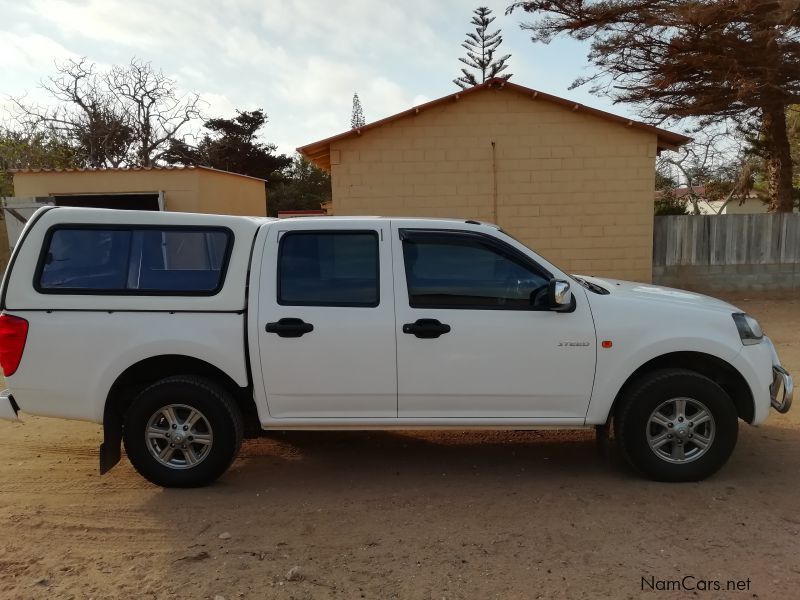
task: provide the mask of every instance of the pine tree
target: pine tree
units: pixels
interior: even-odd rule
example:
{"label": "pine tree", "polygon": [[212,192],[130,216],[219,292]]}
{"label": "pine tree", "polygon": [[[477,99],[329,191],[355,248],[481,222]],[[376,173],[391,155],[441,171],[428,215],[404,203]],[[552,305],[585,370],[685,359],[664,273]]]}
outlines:
{"label": "pine tree", "polygon": [[463,89],[474,86],[496,77],[508,80],[512,74],[499,74],[508,68],[507,62],[511,55],[509,54],[495,59],[495,53],[503,40],[500,29],[490,33],[486,31],[496,17],[490,17],[492,11],[486,7],[480,7],[473,11],[474,15],[470,23],[476,27],[475,32],[468,32],[462,46],[467,52],[467,57],[460,57],[459,60],[470,68],[478,72],[477,76],[464,67],[461,68],[462,75],[452,81]]}
{"label": "pine tree", "polygon": [[357,93],[355,93],[353,97],[352,111],[351,120],[351,129],[357,129],[365,125],[365,120],[361,103]]}

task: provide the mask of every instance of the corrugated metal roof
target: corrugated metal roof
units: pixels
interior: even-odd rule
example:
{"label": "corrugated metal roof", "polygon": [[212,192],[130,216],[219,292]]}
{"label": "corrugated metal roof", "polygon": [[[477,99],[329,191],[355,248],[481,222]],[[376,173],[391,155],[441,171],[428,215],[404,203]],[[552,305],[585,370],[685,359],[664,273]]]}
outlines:
{"label": "corrugated metal roof", "polygon": [[173,171],[202,170],[211,172],[256,180],[266,182],[267,180],[260,178],[205,166],[175,166],[171,165],[159,166],[141,167],[121,167],[115,168],[111,167],[105,168],[67,168],[63,169],[55,168],[29,169],[12,169],[8,170],[13,174],[55,173],[67,173],[120,172],[157,171]]}
{"label": "corrugated metal roof", "polygon": [[690,141],[690,137],[597,109],[527,87],[512,83],[501,78],[494,78],[476,86],[451,94],[385,118],[322,140],[296,148],[302,155],[320,168],[330,170],[330,144],[339,140],[356,137],[371,129],[377,128],[402,118],[414,116],[427,109],[459,99],[470,94],[489,89],[505,89],[526,95],[533,100],[555,103],[581,113],[588,114],[629,127],[656,134],[659,150],[673,150]]}

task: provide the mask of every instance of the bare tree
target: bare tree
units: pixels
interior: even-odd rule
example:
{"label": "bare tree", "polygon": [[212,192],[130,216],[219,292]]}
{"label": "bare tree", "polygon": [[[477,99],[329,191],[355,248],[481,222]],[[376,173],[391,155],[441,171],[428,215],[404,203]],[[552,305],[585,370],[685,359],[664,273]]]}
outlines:
{"label": "bare tree", "polygon": [[104,78],[108,90],[118,100],[128,113],[135,147],[134,162],[141,166],[151,166],[160,159],[169,148],[171,139],[177,139],[180,132],[194,120],[202,119],[201,100],[196,93],[181,95],[176,91],[176,82],[164,75],[162,71],[153,69],[151,63],[134,59],[126,66],[114,66]]}
{"label": "bare tree", "polygon": [[668,177],[676,172],[685,192],[680,198],[691,204],[693,215],[701,214],[700,204],[705,203],[707,208],[719,215],[731,201],[745,202],[754,190],[756,174],[761,166],[758,159],[748,152],[745,140],[733,136],[724,128],[696,132],[693,142],[682,147],[680,151],[661,154],[657,164],[658,172]]}
{"label": "bare tree", "polygon": [[123,165],[152,166],[164,155],[173,139],[178,139],[191,122],[202,117],[199,95],[193,93],[182,95],[176,90],[176,82],[153,68],[151,63],[133,59],[125,66],[113,66],[107,73],[98,72],[96,66],[85,58],[57,64],[57,74],[42,82],[41,86],[56,102],[51,106],[27,104],[24,98],[11,99],[17,109],[17,118],[25,130],[47,129],[59,132],[74,145],[83,165],[90,167],[118,167]]}
{"label": "bare tree", "polygon": [[80,162],[89,167],[118,166],[127,160],[133,140],[133,131],[123,105],[104,86],[102,76],[97,73],[93,64],[84,59],[70,60],[56,66],[57,74],[42,82],[41,86],[57,103],[53,106],[43,106],[24,103],[24,98],[11,98],[17,110],[17,118],[25,132],[48,131],[56,133],[73,144]]}

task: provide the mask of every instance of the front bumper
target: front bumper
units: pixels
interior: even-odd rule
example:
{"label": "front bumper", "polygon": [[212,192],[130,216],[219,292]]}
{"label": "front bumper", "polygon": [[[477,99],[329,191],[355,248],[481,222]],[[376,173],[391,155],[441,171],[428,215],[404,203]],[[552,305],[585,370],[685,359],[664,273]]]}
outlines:
{"label": "front bumper", "polygon": [[12,395],[9,390],[3,390],[0,394],[0,419],[12,421],[18,421],[18,415],[19,409]]}
{"label": "front bumper", "polygon": [[793,377],[781,366],[777,365],[773,365],[773,380],[770,386],[770,392],[771,406],[780,413],[787,413],[791,407],[793,398]]}

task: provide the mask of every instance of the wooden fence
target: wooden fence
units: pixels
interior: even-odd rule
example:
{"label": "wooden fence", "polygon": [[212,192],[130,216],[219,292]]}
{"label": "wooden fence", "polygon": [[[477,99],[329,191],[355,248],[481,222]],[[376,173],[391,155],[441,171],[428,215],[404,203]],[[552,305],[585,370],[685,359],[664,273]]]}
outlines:
{"label": "wooden fence", "polygon": [[739,265],[800,264],[800,214],[743,214],[739,215],[679,216],[660,216],[655,218],[653,266],[697,265]]}
{"label": "wooden fence", "polygon": [[800,292],[800,214],[743,214],[737,215],[683,216],[655,216],[653,264],[653,281],[660,284],[683,288],[714,291],[731,290],[765,291],[778,290]]}

